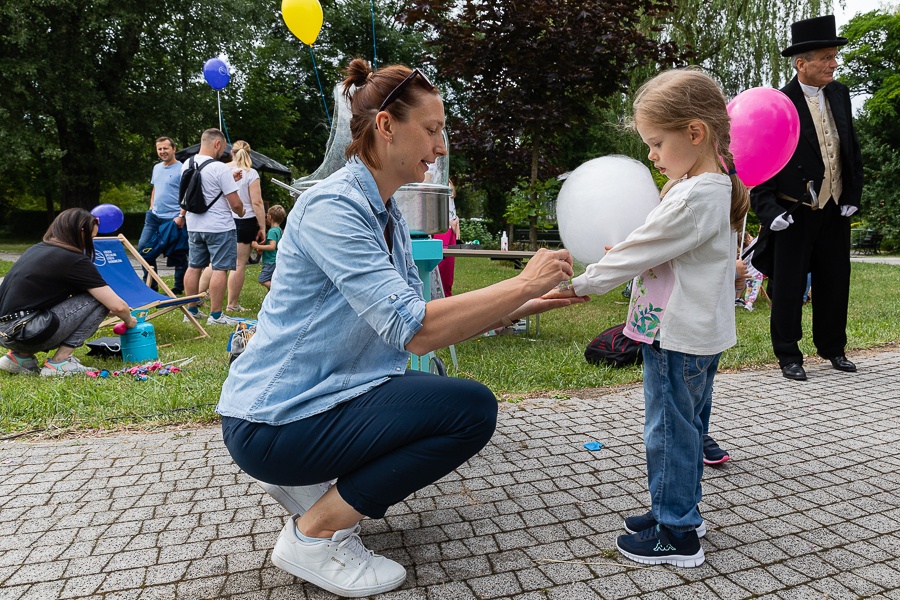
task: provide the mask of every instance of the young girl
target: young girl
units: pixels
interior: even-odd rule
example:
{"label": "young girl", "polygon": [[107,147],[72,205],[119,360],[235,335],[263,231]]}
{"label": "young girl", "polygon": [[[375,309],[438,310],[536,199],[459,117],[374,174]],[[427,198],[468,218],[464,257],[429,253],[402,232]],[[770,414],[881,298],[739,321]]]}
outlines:
{"label": "young girl", "polygon": [[[725,99],[718,85],[700,70],[677,70],[662,73],[642,86],[634,102],[634,126],[649,149],[648,159],[670,180],[662,202],[648,216],[645,223],[580,276],[548,297],[606,293],[635,276],[632,307],[625,334],[644,343],[645,440],[651,512],[627,518],[624,525],[629,534],[618,537],[617,546],[623,555],[638,562],[650,564],[667,563],[682,567],[697,567],[706,560],[698,538],[706,532],[699,510],[703,466],[702,437],[708,418],[712,386],[721,352],[735,344],[734,292],[736,239],[749,203],[746,189],[737,177],[730,148],[730,128]],[[722,161],[729,173],[722,173]]]}

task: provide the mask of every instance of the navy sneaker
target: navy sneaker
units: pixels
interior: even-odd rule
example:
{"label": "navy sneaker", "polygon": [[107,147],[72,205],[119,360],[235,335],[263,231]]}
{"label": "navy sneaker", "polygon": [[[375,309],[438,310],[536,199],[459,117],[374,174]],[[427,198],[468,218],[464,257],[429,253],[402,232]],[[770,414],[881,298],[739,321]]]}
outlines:
{"label": "navy sneaker", "polygon": [[729,454],[724,450],[720,448],[713,438],[705,434],[703,436],[703,460],[705,465],[718,465],[730,460]]}
{"label": "navy sneaker", "polygon": [[692,530],[678,536],[664,526],[658,524],[655,528],[648,529],[634,534],[618,536],[616,545],[619,551],[626,557],[634,561],[644,564],[671,564],[678,567],[699,567],[706,559],[696,531]]}
{"label": "navy sneaker", "polygon": [[[644,514],[627,517],[624,521],[624,528],[629,534],[633,534],[653,528],[657,527],[658,521],[653,517],[652,510]],[[707,532],[707,526],[703,520],[696,530],[698,538],[703,538]]]}

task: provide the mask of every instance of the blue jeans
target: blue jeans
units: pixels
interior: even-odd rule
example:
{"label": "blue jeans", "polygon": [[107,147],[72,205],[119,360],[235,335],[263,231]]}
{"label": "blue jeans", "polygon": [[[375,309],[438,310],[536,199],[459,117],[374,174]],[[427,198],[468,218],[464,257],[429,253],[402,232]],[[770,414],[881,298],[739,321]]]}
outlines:
{"label": "blue jeans", "polygon": [[336,479],[339,495],[357,511],[372,518],[382,518],[389,507],[448,474],[483,448],[495,430],[498,406],[494,394],[480,383],[470,380],[438,376],[409,369],[404,375],[395,377],[363,394],[321,413],[282,425],[256,423],[233,417],[222,416],[224,442],[238,466],[252,477],[276,485],[308,485]]}
{"label": "blue jeans", "polygon": [[658,342],[643,345],[645,410],[644,440],[646,449],[648,480],[654,519],[674,531],[687,531],[700,526],[702,518],[697,507],[702,497],[701,480],[703,470],[702,435],[708,423],[714,377],[721,354],[706,356],[693,355],[661,349]]}

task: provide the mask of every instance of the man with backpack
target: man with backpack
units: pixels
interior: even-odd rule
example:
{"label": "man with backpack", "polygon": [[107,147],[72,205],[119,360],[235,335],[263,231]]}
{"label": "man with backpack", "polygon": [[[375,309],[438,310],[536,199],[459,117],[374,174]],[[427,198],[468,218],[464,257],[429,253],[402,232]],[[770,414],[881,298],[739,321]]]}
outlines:
{"label": "man with backpack", "polygon": [[[213,266],[209,287],[210,313],[207,320],[208,324],[230,324],[234,323],[222,311],[227,281],[227,271],[236,269],[237,245],[236,230],[232,214],[243,215],[243,204],[238,194],[238,175],[219,160],[227,146],[225,136],[220,130],[213,128],[203,132],[198,153],[183,163],[180,196],[181,211],[179,217],[186,219],[189,245],[189,264],[185,279],[185,292],[189,295],[198,293],[201,272],[208,265]],[[188,308],[195,316],[202,316],[195,305]]]}

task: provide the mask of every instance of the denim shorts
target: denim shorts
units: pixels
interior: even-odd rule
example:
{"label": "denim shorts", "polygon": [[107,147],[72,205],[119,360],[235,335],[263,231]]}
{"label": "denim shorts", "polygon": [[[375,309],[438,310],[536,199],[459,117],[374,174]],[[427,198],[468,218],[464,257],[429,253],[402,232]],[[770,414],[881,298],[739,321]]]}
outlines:
{"label": "denim shorts", "polygon": [[236,233],[234,229],[223,232],[189,232],[189,267],[194,268],[203,268],[211,264],[213,269],[220,271],[235,270],[237,261],[237,248]]}
{"label": "denim shorts", "polygon": [[273,274],[275,269],[276,263],[264,263],[262,266],[262,270],[258,278],[258,282],[261,284],[266,282],[271,281]]}

